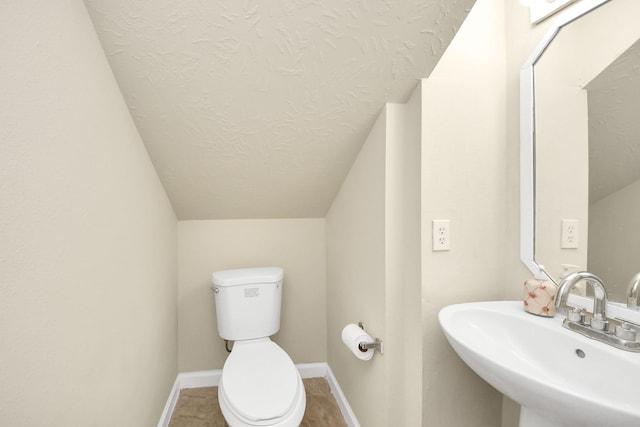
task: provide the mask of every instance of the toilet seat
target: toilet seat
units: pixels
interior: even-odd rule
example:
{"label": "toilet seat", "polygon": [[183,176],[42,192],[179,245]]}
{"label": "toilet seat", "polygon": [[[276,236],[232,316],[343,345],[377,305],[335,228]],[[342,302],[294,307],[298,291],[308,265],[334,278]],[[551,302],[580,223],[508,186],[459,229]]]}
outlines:
{"label": "toilet seat", "polygon": [[274,423],[286,416],[292,411],[292,407],[299,401],[299,394],[304,391],[298,371],[286,352],[268,338],[258,339],[259,340],[237,341],[223,368],[220,391],[224,394],[224,399],[235,415],[257,425],[271,424],[270,419]]}

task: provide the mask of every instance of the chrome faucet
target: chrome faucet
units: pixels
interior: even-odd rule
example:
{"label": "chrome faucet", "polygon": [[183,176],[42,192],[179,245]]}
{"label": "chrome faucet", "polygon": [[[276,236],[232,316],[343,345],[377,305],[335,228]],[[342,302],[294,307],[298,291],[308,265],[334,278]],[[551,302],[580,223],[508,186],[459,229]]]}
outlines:
{"label": "chrome faucet", "polygon": [[634,275],[629,284],[627,290],[627,307],[636,311],[640,310],[640,273],[636,273],[638,274]]}
{"label": "chrome faucet", "polygon": [[593,274],[585,271],[581,272],[575,272],[568,275],[560,282],[555,303],[557,308],[559,309],[566,305],[569,294],[571,290],[579,281],[584,280],[592,287],[594,295],[594,303],[593,314],[590,325],[592,329],[603,331],[607,331],[609,326],[609,322],[606,317],[606,309],[608,296],[605,286],[602,280]]}
{"label": "chrome faucet", "polygon": [[[640,341],[636,340],[640,332],[640,325],[618,318],[611,320],[611,324],[616,326],[610,329],[610,321],[606,318],[607,293],[603,280],[592,274],[584,271],[569,274],[560,282],[555,301],[556,309],[565,308],[571,289],[579,282],[584,280],[592,287],[594,295],[594,309],[590,322],[586,322],[586,316],[583,309],[577,308],[568,313],[562,324],[563,327],[592,339],[597,340],[620,349],[633,352],[640,352]],[[638,283],[633,284],[635,291],[640,291],[640,273],[634,277]]]}

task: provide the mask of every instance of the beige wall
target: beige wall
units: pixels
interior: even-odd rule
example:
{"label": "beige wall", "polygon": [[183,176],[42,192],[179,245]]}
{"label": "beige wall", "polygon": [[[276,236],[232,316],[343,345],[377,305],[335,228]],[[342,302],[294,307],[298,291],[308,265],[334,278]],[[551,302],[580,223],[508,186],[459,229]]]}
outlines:
{"label": "beige wall", "polygon": [[0,424],[10,426],[148,426],[156,424],[177,373],[177,237],[175,217],[117,87],[82,1],[4,1],[0,5],[0,49],[3,59],[0,68],[0,324]]}
{"label": "beige wall", "polygon": [[211,369],[221,369],[227,356],[223,341],[217,333],[214,295],[211,288],[212,273],[218,270],[249,267],[278,266],[284,268],[284,282],[280,332],[272,338],[291,356],[295,363],[317,362],[326,361],[326,297],[325,274],[325,219],[277,219],[273,220],[236,220],[180,221],[179,228],[179,371],[189,371]]}
{"label": "beige wall", "polygon": [[422,426],[422,383],[421,379],[422,363],[421,288],[420,194],[421,112],[422,101],[420,84],[406,104],[387,104],[386,170],[385,209],[385,249],[386,253],[385,294],[386,327],[385,346],[386,371],[388,419],[387,425]]}
{"label": "beige wall", "polygon": [[[420,286],[420,120],[421,96],[418,88],[406,104],[388,104],[378,117],[327,216],[327,266],[328,360],[362,426],[421,425],[421,361]],[[344,325],[362,320],[371,336],[382,338],[385,344],[384,356],[376,353],[371,361],[364,362],[357,360],[341,342],[341,332]]]}
{"label": "beige wall", "polygon": [[[0,381],[9,393],[0,393],[0,422],[9,425],[154,425],[179,367],[181,371],[221,368],[227,354],[215,328],[214,300],[209,284],[213,270],[258,265],[281,265],[285,270],[282,331],[274,337],[297,363],[328,360],[362,425],[376,427],[400,419],[404,425],[447,426],[500,425],[500,397],[453,354],[440,331],[436,314],[443,305],[471,300],[520,298],[521,284],[530,275],[519,259],[519,69],[550,24],[531,27],[526,9],[512,0],[479,0],[437,68],[406,105],[389,104],[381,113],[325,219],[186,221],[178,225],[118,91],[81,2],[5,2],[0,8],[0,46],[4,59],[0,72],[0,143],[0,361]],[[386,353],[365,364],[355,359],[341,343],[340,332],[345,323],[364,321],[370,333],[386,340]],[[431,219],[451,219],[452,247],[450,252],[431,253]],[[502,427],[517,425],[517,406],[505,399]],[[421,131],[422,148],[413,142]]]}
{"label": "beige wall", "polygon": [[[623,188],[591,205],[589,209],[589,242],[590,246],[588,263],[590,271],[596,271],[607,285],[609,300],[626,301],[626,289],[632,277],[638,272],[637,251],[637,246],[640,239],[640,218],[638,214],[640,210],[640,180]],[[611,226],[616,224],[622,224],[625,226]]]}
{"label": "beige wall", "polygon": [[[501,421],[501,395],[468,369],[452,350],[441,332],[437,318],[438,311],[446,305],[469,301],[501,299],[505,268],[506,216],[506,144],[504,119],[506,112],[504,14],[503,2],[495,0],[478,0],[431,76],[423,81],[422,176],[422,306],[424,346],[423,355],[423,426],[499,426]],[[433,219],[449,219],[451,223],[451,251],[431,252],[431,223]]]}
{"label": "beige wall", "polygon": [[327,343],[328,361],[361,425],[374,427],[386,425],[387,409],[385,399],[385,359],[376,354],[368,363],[357,360],[341,342],[341,331],[346,324],[363,321],[370,335],[385,339],[385,252],[384,248],[385,210],[385,162],[386,110],[382,110],[326,216],[327,267]]}

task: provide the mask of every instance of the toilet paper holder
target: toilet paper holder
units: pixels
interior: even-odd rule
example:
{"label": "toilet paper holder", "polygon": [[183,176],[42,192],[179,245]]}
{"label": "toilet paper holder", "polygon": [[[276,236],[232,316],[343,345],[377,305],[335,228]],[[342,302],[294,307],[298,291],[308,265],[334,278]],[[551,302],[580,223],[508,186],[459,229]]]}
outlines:
{"label": "toilet paper holder", "polygon": [[[357,345],[361,351],[365,351],[369,349],[373,349],[379,351],[381,355],[382,353],[383,355],[383,342],[380,338],[375,337],[373,342],[361,342]],[[362,321],[358,321],[358,328],[359,326],[362,330],[366,330]]]}

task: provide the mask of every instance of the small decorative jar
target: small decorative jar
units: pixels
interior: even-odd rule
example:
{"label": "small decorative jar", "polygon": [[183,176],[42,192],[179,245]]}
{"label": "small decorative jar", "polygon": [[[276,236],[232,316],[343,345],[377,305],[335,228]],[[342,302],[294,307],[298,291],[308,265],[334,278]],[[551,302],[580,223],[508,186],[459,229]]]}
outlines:
{"label": "small decorative jar", "polygon": [[545,279],[530,279],[524,282],[524,310],[529,313],[532,314],[545,317],[554,317],[556,313],[555,301],[557,290],[557,285]]}

